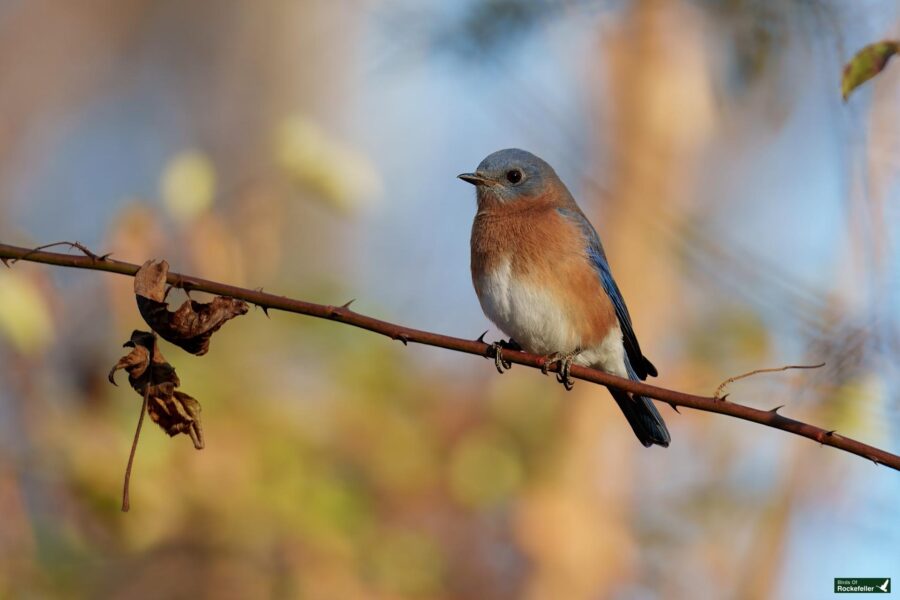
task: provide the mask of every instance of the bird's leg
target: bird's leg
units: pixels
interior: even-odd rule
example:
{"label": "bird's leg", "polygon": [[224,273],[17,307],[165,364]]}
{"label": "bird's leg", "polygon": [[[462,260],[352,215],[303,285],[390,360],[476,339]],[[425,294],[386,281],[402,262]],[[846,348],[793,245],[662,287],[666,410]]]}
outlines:
{"label": "bird's leg", "polygon": [[500,374],[502,374],[507,370],[511,369],[512,365],[510,361],[504,359],[502,353],[504,349],[518,351],[522,350],[521,346],[511,338],[508,341],[502,340],[492,343],[491,346],[493,351],[495,366]]}
{"label": "bird's leg", "polygon": [[569,375],[570,369],[575,358],[581,353],[581,349],[577,349],[569,354],[554,353],[544,357],[544,362],[541,368],[542,373],[546,375],[550,366],[554,363],[559,363],[559,370],[557,374],[557,381],[563,384],[563,385],[568,392],[574,387],[574,382]]}
{"label": "bird's leg", "polygon": [[543,364],[541,366],[541,370],[542,374],[547,375],[549,368],[553,363],[557,362],[564,356],[560,353],[556,352],[551,354],[544,356]]}
{"label": "bird's leg", "polygon": [[557,375],[557,381],[563,384],[566,390],[569,391],[574,387],[574,380],[570,378],[569,372],[572,364],[575,358],[580,352],[580,350],[563,357],[560,362],[560,369]]}

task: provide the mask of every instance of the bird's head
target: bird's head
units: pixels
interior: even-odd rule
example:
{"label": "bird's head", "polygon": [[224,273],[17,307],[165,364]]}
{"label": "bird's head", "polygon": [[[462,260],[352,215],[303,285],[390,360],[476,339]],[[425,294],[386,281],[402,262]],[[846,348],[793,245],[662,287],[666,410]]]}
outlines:
{"label": "bird's head", "polygon": [[480,163],[474,173],[463,173],[457,177],[476,186],[479,208],[489,205],[508,205],[548,198],[550,192],[561,191],[563,197],[568,197],[568,192],[551,166],[540,158],[526,151],[518,149],[505,149],[490,154]]}

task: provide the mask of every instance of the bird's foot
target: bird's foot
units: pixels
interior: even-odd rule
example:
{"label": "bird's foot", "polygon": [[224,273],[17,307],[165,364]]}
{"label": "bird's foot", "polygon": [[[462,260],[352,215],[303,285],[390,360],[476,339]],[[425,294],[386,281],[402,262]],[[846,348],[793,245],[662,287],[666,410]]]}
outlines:
{"label": "bird's foot", "polygon": [[495,366],[498,372],[502,374],[507,370],[511,369],[513,363],[503,358],[503,350],[523,351],[521,347],[515,340],[511,339],[507,341],[501,340],[491,344],[492,352],[494,358]]}
{"label": "bird's foot", "polygon": [[542,373],[546,375],[551,365],[558,362],[559,364],[559,369],[557,373],[557,381],[563,385],[568,392],[574,387],[574,381],[570,376],[570,369],[575,358],[581,353],[580,349],[567,354],[557,353],[550,354],[544,357],[544,362],[541,368]]}

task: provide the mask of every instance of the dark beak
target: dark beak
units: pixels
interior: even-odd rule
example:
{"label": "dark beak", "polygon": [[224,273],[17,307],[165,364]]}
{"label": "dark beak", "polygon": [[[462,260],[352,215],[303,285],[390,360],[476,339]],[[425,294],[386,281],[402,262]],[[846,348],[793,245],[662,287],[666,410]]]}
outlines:
{"label": "dark beak", "polygon": [[491,182],[487,179],[475,173],[464,173],[457,176],[460,179],[476,186],[488,184]]}

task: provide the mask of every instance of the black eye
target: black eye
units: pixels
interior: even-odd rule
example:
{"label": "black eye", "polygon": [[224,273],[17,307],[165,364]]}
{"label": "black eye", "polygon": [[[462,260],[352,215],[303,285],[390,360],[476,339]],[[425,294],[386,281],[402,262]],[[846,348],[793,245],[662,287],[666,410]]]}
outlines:
{"label": "black eye", "polygon": [[520,170],[516,169],[512,169],[506,173],[506,178],[510,183],[515,184],[522,180],[522,174]]}

